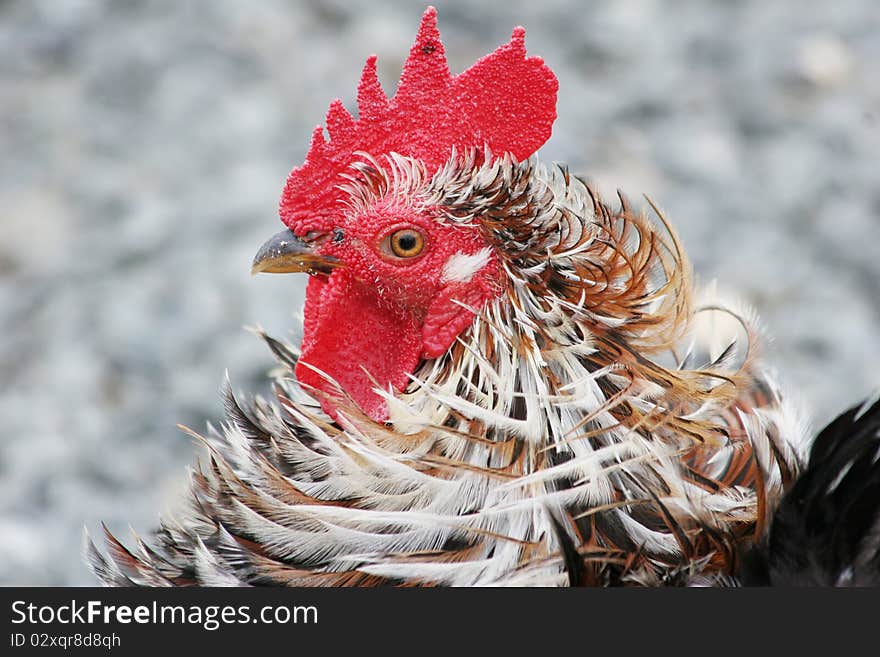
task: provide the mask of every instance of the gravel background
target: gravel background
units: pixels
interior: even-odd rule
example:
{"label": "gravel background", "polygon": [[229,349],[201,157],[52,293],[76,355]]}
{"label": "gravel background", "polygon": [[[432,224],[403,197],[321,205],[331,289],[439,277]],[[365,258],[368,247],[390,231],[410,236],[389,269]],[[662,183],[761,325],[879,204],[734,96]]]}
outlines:
{"label": "gravel background", "polygon": [[[290,277],[250,277],[247,270],[257,246],[278,228],[276,205],[288,169],[302,160],[311,130],[336,95],[353,109],[356,84],[365,56],[376,52],[385,89],[392,91],[425,5],[409,2],[100,2],[50,0],[0,3],[0,527],[0,584],[93,584],[79,556],[82,528],[148,531],[184,483],[184,466],[194,460],[194,445],[174,427],[179,421],[199,429],[222,414],[217,392],[227,367],[237,389],[263,392],[271,357],[242,327],[259,323],[280,335],[294,332],[302,282]],[[678,227],[701,280],[716,279],[756,306],[774,340],[770,358],[820,422],[880,384],[880,34],[880,7],[875,0],[690,2],[533,0],[498,3],[438,2],[440,26],[454,73],[507,39],[514,24],[526,26],[529,52],[543,56],[560,78],[559,119],[542,155],[591,176],[605,189],[651,194]]]}

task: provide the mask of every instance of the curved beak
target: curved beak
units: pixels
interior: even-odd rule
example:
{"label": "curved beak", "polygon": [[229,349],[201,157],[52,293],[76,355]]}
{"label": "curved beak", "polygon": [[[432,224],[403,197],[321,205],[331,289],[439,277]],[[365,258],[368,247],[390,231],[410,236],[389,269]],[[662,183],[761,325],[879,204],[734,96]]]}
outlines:
{"label": "curved beak", "polygon": [[328,256],[320,255],[314,252],[313,245],[300,239],[290,230],[285,230],[276,234],[260,247],[254,259],[251,270],[252,275],[262,272],[269,273],[307,273],[311,275],[323,274],[328,276],[333,269],[341,265],[338,259]]}

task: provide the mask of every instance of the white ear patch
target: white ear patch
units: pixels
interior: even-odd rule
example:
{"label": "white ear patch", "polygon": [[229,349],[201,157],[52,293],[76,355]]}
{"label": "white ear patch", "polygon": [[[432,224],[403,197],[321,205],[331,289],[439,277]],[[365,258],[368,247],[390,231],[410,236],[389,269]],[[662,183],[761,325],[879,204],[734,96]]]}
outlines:
{"label": "white ear patch", "polygon": [[441,282],[469,282],[475,274],[485,267],[489,261],[491,254],[491,247],[486,247],[473,254],[468,255],[461,252],[455,253],[448,259],[443,268],[443,272],[441,278]]}

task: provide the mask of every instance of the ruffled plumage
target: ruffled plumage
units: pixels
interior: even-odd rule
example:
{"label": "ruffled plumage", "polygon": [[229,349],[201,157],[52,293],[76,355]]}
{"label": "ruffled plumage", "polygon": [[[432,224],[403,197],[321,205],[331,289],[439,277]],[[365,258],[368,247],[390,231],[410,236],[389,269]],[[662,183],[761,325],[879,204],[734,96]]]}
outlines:
{"label": "ruffled plumage", "polygon": [[[682,247],[662,213],[649,201],[653,216],[635,209],[622,195],[614,207],[565,169],[472,150],[455,154],[432,176],[418,160],[394,155],[360,161],[345,188],[351,210],[391,194],[439,214],[439,220],[480,232],[499,254],[505,276],[504,288],[442,357],[422,362],[403,394],[383,390],[391,421],[375,422],[344,394],[302,389],[292,377],[297,350],[260,332],[284,368],[275,381],[276,399],[244,401],[224,387],[227,423],[201,437],[211,456],[192,473],[186,506],[164,522],[152,541],[129,550],[108,533],[109,558],[88,541],[88,558],[98,576],[107,584],[170,585],[593,585],[724,584],[737,574],[743,552],[763,537],[781,496],[799,474],[806,443],[802,415],[783,397],[761,358],[761,335],[750,312],[692,290],[691,271]],[[331,393],[339,415],[335,424],[320,410],[316,398]]]}

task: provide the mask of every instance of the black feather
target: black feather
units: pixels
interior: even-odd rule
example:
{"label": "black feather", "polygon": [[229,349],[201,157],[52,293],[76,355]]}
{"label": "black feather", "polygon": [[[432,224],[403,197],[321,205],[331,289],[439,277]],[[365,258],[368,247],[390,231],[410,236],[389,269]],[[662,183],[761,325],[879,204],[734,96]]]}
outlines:
{"label": "black feather", "polygon": [[808,466],[781,501],[772,519],[766,538],[745,556],[739,579],[744,585],[823,586],[880,586],[880,400],[866,409],[861,405],[847,410],[822,430],[812,446]]}

